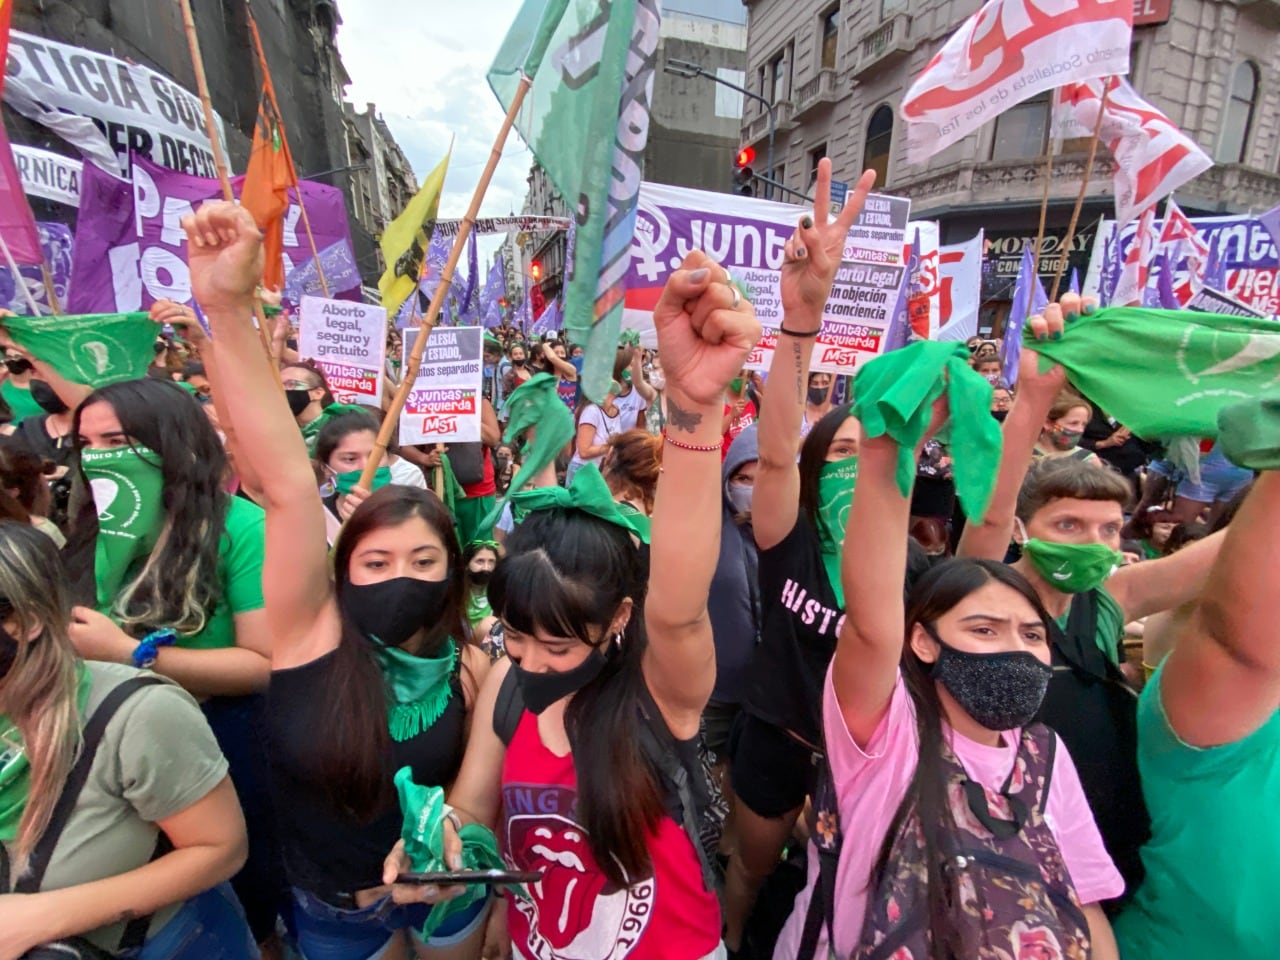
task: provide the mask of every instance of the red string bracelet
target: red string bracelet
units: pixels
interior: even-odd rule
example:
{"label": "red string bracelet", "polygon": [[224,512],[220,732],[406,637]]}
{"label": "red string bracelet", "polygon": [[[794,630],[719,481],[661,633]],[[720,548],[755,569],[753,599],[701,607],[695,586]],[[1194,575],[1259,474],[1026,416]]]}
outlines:
{"label": "red string bracelet", "polygon": [[675,440],[670,436],[668,432],[664,431],[663,436],[664,443],[669,443],[676,448],[693,452],[721,452],[723,448],[722,443],[711,444],[707,445],[691,444]]}

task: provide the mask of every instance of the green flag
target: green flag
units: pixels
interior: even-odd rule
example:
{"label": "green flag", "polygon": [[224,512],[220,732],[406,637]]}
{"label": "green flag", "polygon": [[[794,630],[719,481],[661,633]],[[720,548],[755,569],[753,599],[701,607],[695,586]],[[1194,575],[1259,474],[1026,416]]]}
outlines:
{"label": "green flag", "polygon": [[15,343],[34,357],[49,364],[65,379],[95,388],[109,384],[143,377],[154,356],[153,346],[162,326],[143,313],[33,317],[27,316],[4,317],[0,323]]}
{"label": "green flag", "polygon": [[1280,324],[1266,319],[1130,307],[1106,308],[1068,324],[1062,340],[1039,342],[1028,332],[1023,336],[1027,347],[1041,354],[1042,369],[1054,361],[1064,366],[1072,383],[1087,397],[1138,436],[1149,439],[1178,436],[1217,437],[1219,410],[1241,401],[1280,391]]}
{"label": "green flag", "polygon": [[576,214],[567,253],[568,275],[564,300],[565,327],[572,341],[585,346],[582,386],[590,398],[601,401],[608,390],[623,307],[623,279],[628,267],[647,135],[660,16],[660,0],[525,0],[490,69],[487,80],[505,109],[510,107],[523,74],[533,81],[515,124],[539,163]]}

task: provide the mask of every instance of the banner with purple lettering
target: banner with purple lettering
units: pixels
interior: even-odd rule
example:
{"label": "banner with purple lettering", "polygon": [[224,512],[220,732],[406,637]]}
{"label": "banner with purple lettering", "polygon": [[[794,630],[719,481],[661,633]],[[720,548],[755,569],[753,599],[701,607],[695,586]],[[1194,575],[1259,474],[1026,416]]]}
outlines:
{"label": "banner with purple lettering", "polygon": [[[73,314],[129,312],[144,309],[160,298],[187,304],[192,297],[186,259],[186,239],[179,222],[207,200],[222,198],[218,180],[176,173],[134,153],[132,184],[87,163],[84,168],[71,283],[72,298],[66,310]],[[315,241],[324,263],[331,296],[339,299],[360,300],[360,278],[352,257],[344,201],[340,189],[305,180],[301,185]],[[300,209],[290,188],[291,202],[283,224],[286,289],[297,296],[320,293],[306,234],[300,222]],[[231,178],[237,192],[242,177]],[[304,271],[294,279],[295,265]]]}
{"label": "banner with purple lettering", "polygon": [[[783,319],[778,285],[784,246],[806,208],[799,206],[644,182],[641,187],[631,263],[623,285],[627,288],[623,326],[639,330],[646,346],[657,345],[651,314],[668,276],[692,249],[702,249],[749,287],[756,312],[764,327],[763,340],[749,358],[748,369],[769,369],[776,329]],[[904,237],[910,210],[909,199],[872,194],[849,234],[813,358],[813,371],[852,374],[858,365],[882,352],[896,306],[904,260]]]}

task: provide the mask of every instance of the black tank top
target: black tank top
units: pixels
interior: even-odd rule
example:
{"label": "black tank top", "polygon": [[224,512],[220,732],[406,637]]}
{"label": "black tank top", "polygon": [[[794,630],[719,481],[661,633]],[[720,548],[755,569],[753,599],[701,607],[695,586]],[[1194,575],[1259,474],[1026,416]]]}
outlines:
{"label": "black tank top", "polygon": [[58,466],[68,466],[74,450],[73,438],[69,435],[55,439],[49,435],[45,427],[47,416],[27,417],[20,421],[15,430],[15,435],[21,438],[34,453]]}
{"label": "black tank top", "polygon": [[[364,823],[330,804],[314,750],[318,730],[324,729],[325,691],[336,685],[336,651],[299,667],[272,672],[269,684],[267,718],[271,766],[271,786],[289,883],[341,906],[341,895],[380,885],[383,860],[400,836],[403,818],[393,793],[389,806]],[[449,681],[454,692],[445,710],[433,725],[409,741],[392,742],[386,770],[388,785],[397,770],[411,766],[416,784],[446,787],[456,776],[464,754],[466,710],[458,669]]]}

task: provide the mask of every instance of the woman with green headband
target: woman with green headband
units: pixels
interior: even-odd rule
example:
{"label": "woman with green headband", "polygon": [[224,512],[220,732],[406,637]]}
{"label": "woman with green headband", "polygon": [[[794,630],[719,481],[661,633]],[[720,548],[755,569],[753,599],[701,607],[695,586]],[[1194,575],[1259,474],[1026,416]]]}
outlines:
{"label": "woman with green headband", "polygon": [[[746,673],[740,712],[729,738],[729,780],[736,796],[735,823],[738,845],[727,867],[724,896],[727,945],[732,952],[742,948],[743,931],[761,885],[777,865],[808,794],[815,769],[813,754],[821,749],[821,685],[844,613],[838,569],[846,513],[857,471],[858,425],[847,406],[837,407],[809,425],[798,465],[796,455],[807,410],[812,412],[809,369],[816,337],[849,229],[861,209],[874,178],[866,172],[838,218],[829,219],[830,161],[819,163],[813,214],[802,217],[798,231],[787,241],[780,285],[784,314],[768,382],[768,398],[757,420],[759,455],[752,505],[753,531],[758,550],[762,635]],[[822,383],[823,403],[830,383]]]}
{"label": "woman with green headband", "polygon": [[217,202],[186,219],[193,290],[212,326],[230,414],[238,429],[241,455],[259,467],[266,514],[266,555],[262,582],[272,635],[267,738],[271,752],[271,790],[276,803],[299,950],[303,956],[362,960],[382,953],[420,949],[423,957],[475,956],[483,936],[488,903],[484,900],[438,924],[426,943],[419,935],[429,911],[394,907],[381,880],[381,861],[399,834],[402,820],[393,785],[394,772],[408,766],[418,784],[442,786],[452,782],[461,763],[467,725],[489,662],[468,640],[462,559],[452,519],[438,498],[425,490],[389,485],[370,494],[348,518],[329,562],[323,507],[311,465],[252,326],[252,300],[263,257],[260,233],[243,208]]}
{"label": "woman with green headband", "polygon": [[[508,658],[496,665],[484,689],[462,771],[448,798],[462,824],[496,825],[504,856],[515,868],[542,871],[542,881],[510,896],[504,912],[518,956],[627,957],[631,960],[697,960],[724,956],[714,878],[698,834],[696,787],[674,786],[672,764],[679,765],[681,784],[690,784],[701,714],[714,684],[714,647],[706,603],[719,549],[721,488],[719,448],[723,391],[760,335],[754,312],[720,267],[695,251],[668,280],[653,316],[667,370],[670,417],[652,521],[620,508],[594,466],[580,469],[569,489],[547,487],[516,494],[512,505],[522,520],[507,541],[508,554],[490,582],[489,597],[504,626]],[[448,888],[396,887],[397,897],[430,901],[456,895]],[[384,879],[391,881],[405,865],[402,846],[388,860]],[[631,537],[652,534],[648,569]],[[458,850],[456,831],[445,824],[445,851]]]}

